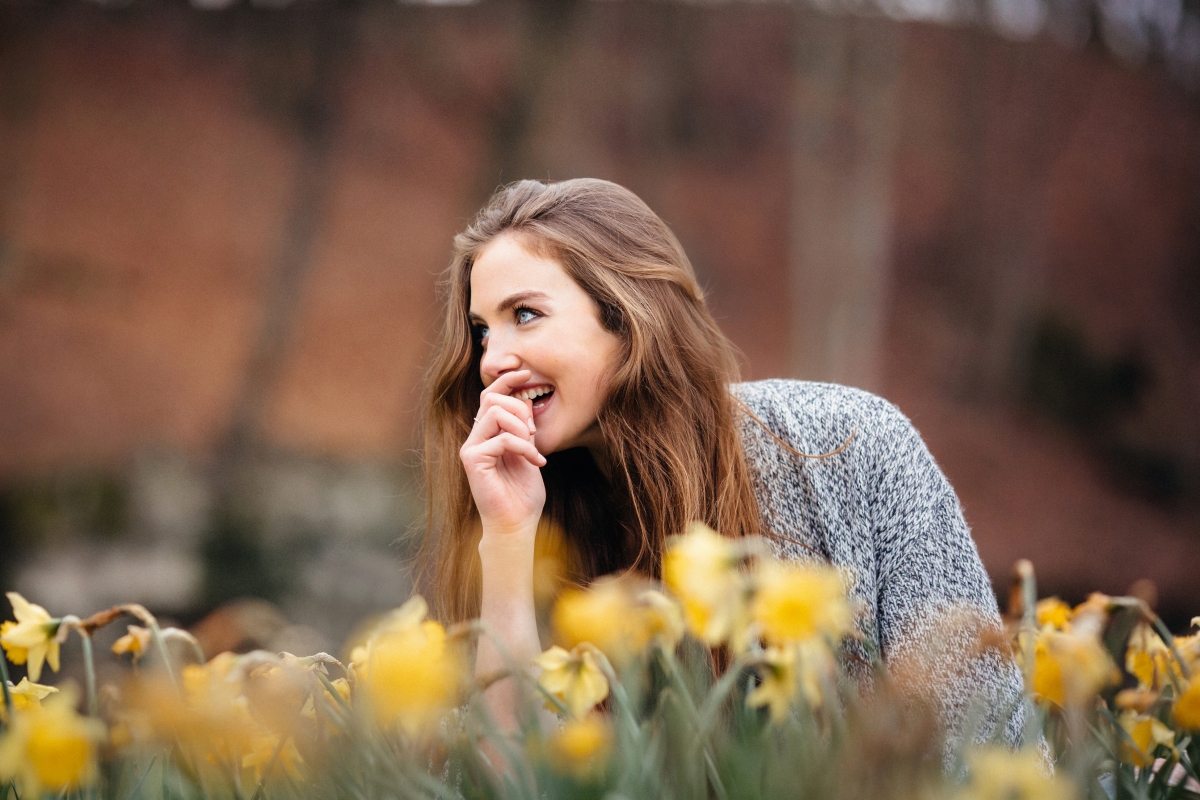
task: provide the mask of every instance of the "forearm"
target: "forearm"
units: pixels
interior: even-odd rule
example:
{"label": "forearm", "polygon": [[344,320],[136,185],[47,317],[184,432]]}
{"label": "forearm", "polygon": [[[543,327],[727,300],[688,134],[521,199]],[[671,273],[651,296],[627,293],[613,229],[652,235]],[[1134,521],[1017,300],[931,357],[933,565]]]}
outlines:
{"label": "forearm", "polygon": [[[500,534],[485,531],[479,549],[482,565],[482,585],[481,620],[490,628],[490,635],[480,637],[476,661],[476,675],[481,676],[509,668],[526,669],[541,650],[536,620],[533,591],[533,543],[536,520],[532,529]],[[518,724],[517,714],[523,700],[521,682],[507,677],[493,684],[484,695],[484,702],[502,730],[515,730]]]}

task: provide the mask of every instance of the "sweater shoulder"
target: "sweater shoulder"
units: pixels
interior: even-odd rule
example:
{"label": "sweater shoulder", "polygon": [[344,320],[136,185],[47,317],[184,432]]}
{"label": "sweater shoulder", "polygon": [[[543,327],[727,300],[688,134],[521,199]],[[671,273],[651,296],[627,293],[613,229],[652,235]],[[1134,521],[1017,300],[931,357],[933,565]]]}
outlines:
{"label": "sweater shoulder", "polygon": [[797,380],[771,379],[731,385],[732,394],[771,432],[766,431],[753,419],[746,419],[742,427],[743,435],[755,439],[767,439],[773,433],[791,446],[812,456],[833,451],[852,439],[859,441],[907,435],[912,429],[911,423],[894,404],[871,392],[838,384]]}

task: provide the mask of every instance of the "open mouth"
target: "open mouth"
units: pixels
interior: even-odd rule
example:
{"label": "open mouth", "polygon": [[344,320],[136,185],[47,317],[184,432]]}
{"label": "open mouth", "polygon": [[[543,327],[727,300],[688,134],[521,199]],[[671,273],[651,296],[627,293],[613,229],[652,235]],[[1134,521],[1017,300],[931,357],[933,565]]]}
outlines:
{"label": "open mouth", "polygon": [[513,393],[513,396],[519,399],[532,401],[534,411],[538,411],[544,408],[548,404],[554,393],[554,387],[547,385],[539,385],[530,387]]}

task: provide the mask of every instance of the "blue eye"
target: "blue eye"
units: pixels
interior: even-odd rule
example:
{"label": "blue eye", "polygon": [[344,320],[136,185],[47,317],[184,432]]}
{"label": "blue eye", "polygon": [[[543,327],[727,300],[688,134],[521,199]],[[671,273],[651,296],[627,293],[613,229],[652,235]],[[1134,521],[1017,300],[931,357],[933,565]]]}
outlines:
{"label": "blue eye", "polygon": [[520,307],[515,310],[515,317],[518,324],[523,324],[533,320],[539,315],[538,312],[528,308]]}
{"label": "blue eye", "polygon": [[480,325],[474,325],[472,330],[475,341],[481,344],[485,344],[490,329],[486,326]]}

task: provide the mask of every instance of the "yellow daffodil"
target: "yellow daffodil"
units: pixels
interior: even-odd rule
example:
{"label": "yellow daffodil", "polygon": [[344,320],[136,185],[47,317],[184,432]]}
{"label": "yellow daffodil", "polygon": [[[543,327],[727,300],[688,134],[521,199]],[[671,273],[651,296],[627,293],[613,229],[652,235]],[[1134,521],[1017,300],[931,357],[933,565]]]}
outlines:
{"label": "yellow daffodil", "polygon": [[130,653],[134,662],[138,661],[149,648],[152,635],[149,629],[134,625],[127,625],[127,634],[121,637],[113,644],[112,649],[113,654],[118,656]]}
{"label": "yellow daffodil", "polygon": [[571,589],[565,590],[555,605],[552,617],[554,629],[566,647],[572,648],[586,641],[599,649],[613,662],[624,662],[654,642],[672,650],[682,637],[683,629],[682,613],[671,599],[652,589],[640,590],[628,580],[601,579],[585,590]]}
{"label": "yellow daffodil", "polygon": [[1123,740],[1120,748],[1122,760],[1141,768],[1153,763],[1155,750],[1159,745],[1174,746],[1174,732],[1157,718],[1134,712],[1128,711],[1122,713],[1119,718],[1119,723],[1132,740],[1133,745]]}
{"label": "yellow daffodil", "polygon": [[797,682],[795,667],[795,651],[791,648],[768,648],[759,666],[760,684],[745,698],[749,707],[758,708],[765,707],[769,708],[772,722],[777,724],[784,719],[796,694]]}
{"label": "yellow daffodil", "polygon": [[784,719],[790,706],[800,694],[814,709],[824,703],[824,683],[833,679],[836,671],[836,660],[826,641],[813,639],[802,643],[786,647],[771,646],[767,648],[758,664],[760,683],[747,697],[747,704],[754,708],[769,707],[772,724],[777,724]]}
{"label": "yellow daffodil", "polygon": [[[1175,638],[1176,648],[1193,673],[1200,671],[1200,631],[1190,635]],[[1200,625],[1200,616],[1191,621],[1192,626]]]}
{"label": "yellow daffodil", "polygon": [[799,643],[815,638],[827,638],[835,642],[851,630],[854,617],[852,608],[845,596],[841,574],[833,568],[788,565],[772,560],[760,563],[755,574],[756,586],[752,610],[752,618],[759,626],[768,643],[782,646]]}
{"label": "yellow daffodil", "polygon": [[15,709],[19,710],[40,704],[40,701],[60,691],[58,688],[39,684],[31,682],[28,677],[24,677],[16,686],[10,686],[10,693]]}
{"label": "yellow daffodil", "polygon": [[1073,800],[1076,796],[1075,787],[1071,780],[1061,775],[1051,774],[1039,753],[1032,750],[1013,752],[1004,748],[988,748],[971,754],[968,759],[969,769],[969,783],[958,795],[959,800]]}
{"label": "yellow daffodil", "polygon": [[105,737],[104,725],[96,720],[80,716],[74,710],[76,698],[74,691],[65,691],[39,705],[32,705],[14,714],[14,718],[0,741],[0,782],[14,780],[22,797],[35,798],[47,791],[56,792],[71,791],[90,784],[97,775],[97,746]]}
{"label": "yellow daffodil", "polygon": [[0,628],[0,642],[9,660],[15,664],[26,664],[29,677],[36,682],[40,677],[43,662],[48,663],[56,673],[59,668],[59,642],[55,639],[61,620],[52,617],[43,607],[30,603],[17,592],[9,592],[5,595],[11,603],[16,622],[6,621]]}
{"label": "yellow daffodil", "polygon": [[552,621],[554,629],[567,648],[572,648],[584,642],[590,643],[602,651],[613,661],[622,660],[629,655],[635,643],[631,641],[633,609],[633,602],[627,587],[620,580],[597,580],[589,589],[570,588],[564,591],[554,606]]}
{"label": "yellow daffodil", "polygon": [[[30,682],[28,677],[24,677],[16,686],[9,684],[9,691],[15,710],[20,711],[30,707],[40,705],[42,700],[50,695],[59,691],[57,688]],[[0,720],[7,720],[6,708],[0,703]]]}
{"label": "yellow daffodil", "polygon": [[640,647],[652,641],[667,650],[673,650],[682,639],[685,629],[683,613],[678,604],[672,599],[655,589],[645,589],[636,596],[638,629],[636,637]]}
{"label": "yellow daffodil", "polygon": [[743,628],[746,621],[745,594],[745,580],[738,567],[740,557],[738,549],[733,542],[700,523],[693,523],[686,535],[673,539],[664,557],[662,571],[664,583],[681,602],[689,629],[706,644],[717,645],[731,638]]}
{"label": "yellow daffodil", "polygon": [[1103,687],[1119,679],[1119,675],[1108,653],[1096,638],[1086,635],[1048,630],[1039,633],[1035,645],[1033,691],[1038,697],[1059,707],[1076,706],[1086,703]]}
{"label": "yellow daffodil", "polygon": [[[250,750],[242,756],[241,766],[244,771],[242,779],[244,784],[256,783],[263,779],[265,771],[279,747],[279,736],[272,734],[266,734],[256,738]],[[300,777],[300,767],[303,760],[293,740],[290,736],[279,751],[277,768],[294,778]]]}
{"label": "yellow daffodil", "polygon": [[1126,670],[1136,677],[1141,688],[1159,691],[1171,681],[1171,672],[1177,680],[1182,678],[1182,674],[1170,650],[1150,625],[1142,621],[1134,629],[1130,636],[1127,646],[1125,664]]}
{"label": "yellow daffodil", "polygon": [[541,670],[538,680],[540,686],[563,703],[573,718],[581,718],[607,697],[609,689],[608,681],[591,652],[581,647],[577,647],[569,652],[557,645],[542,653],[534,662]]}
{"label": "yellow daffodil", "polygon": [[372,625],[365,640],[351,649],[349,662],[354,675],[359,679],[365,679],[375,642],[382,636],[389,633],[402,632],[421,625],[428,613],[427,602],[419,595],[414,595],[401,606],[384,615]]}
{"label": "yellow daffodil", "polygon": [[1051,628],[1057,630],[1064,630],[1069,624],[1072,614],[1072,607],[1057,597],[1039,599],[1036,606],[1036,620],[1039,628]]}
{"label": "yellow daffodil", "polygon": [[548,754],[551,765],[558,771],[581,779],[602,774],[612,749],[613,737],[611,727],[601,715],[590,714],[580,719],[569,720],[557,731],[551,735],[548,745]]}
{"label": "yellow daffodil", "polygon": [[421,621],[425,608],[423,599],[419,605],[420,615],[414,614],[410,607],[402,617],[393,618],[369,643],[366,671],[363,681],[377,722],[384,727],[398,726],[411,736],[416,736],[433,725],[457,703],[465,675],[461,657],[448,642],[444,628],[435,621]]}
{"label": "yellow daffodil", "polygon": [[1191,682],[1175,702],[1173,710],[1173,719],[1180,729],[1191,731],[1200,731],[1200,677],[1194,676]]}
{"label": "yellow daffodil", "polygon": [[251,752],[259,738],[269,733],[252,714],[244,690],[241,656],[223,652],[204,665],[188,664],[180,672],[181,693],[158,678],[144,678],[130,685],[129,716],[125,721],[139,732],[134,738],[150,737],[166,743],[177,743],[197,765],[220,765],[224,770],[232,769],[245,753]]}

